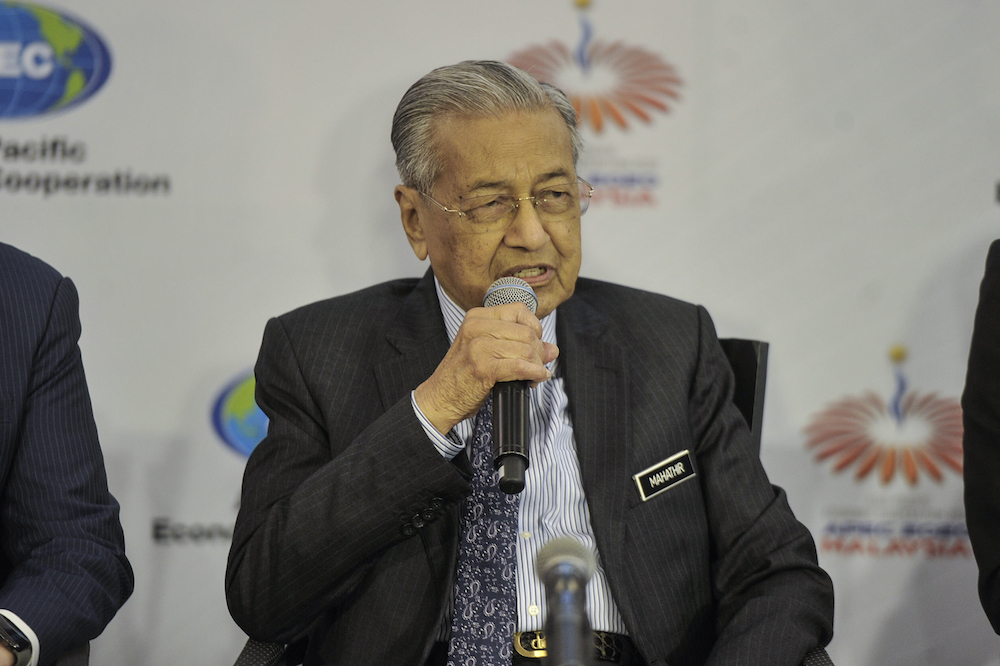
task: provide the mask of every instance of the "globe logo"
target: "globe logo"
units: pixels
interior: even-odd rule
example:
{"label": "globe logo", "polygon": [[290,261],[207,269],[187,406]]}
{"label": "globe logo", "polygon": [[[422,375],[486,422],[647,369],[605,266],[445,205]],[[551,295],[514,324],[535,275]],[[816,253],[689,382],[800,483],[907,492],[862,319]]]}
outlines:
{"label": "globe logo", "polygon": [[223,390],[215,403],[212,414],[213,423],[217,433],[225,443],[247,457],[267,433],[268,419],[254,401],[255,381],[253,374],[249,373],[236,379]]}
{"label": "globe logo", "polygon": [[42,115],[75,107],[94,95],[107,80],[112,67],[109,51],[99,36],[79,20],[33,3],[7,1],[0,3],[0,118],[19,118]]}

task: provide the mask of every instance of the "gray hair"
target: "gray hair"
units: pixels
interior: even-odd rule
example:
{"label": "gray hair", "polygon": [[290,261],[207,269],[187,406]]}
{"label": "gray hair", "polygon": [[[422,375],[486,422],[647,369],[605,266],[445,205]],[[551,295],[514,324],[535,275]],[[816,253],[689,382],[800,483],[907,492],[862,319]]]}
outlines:
{"label": "gray hair", "polygon": [[525,71],[499,61],[465,61],[457,64],[434,69],[411,86],[400,101],[393,119],[391,138],[396,155],[396,166],[403,184],[426,193],[430,192],[443,167],[440,156],[432,140],[435,120],[448,115],[464,115],[476,117],[496,117],[516,111],[540,111],[552,108],[559,112],[570,132],[573,161],[577,162],[583,143],[576,125],[576,111],[564,94],[552,85],[538,81]]}

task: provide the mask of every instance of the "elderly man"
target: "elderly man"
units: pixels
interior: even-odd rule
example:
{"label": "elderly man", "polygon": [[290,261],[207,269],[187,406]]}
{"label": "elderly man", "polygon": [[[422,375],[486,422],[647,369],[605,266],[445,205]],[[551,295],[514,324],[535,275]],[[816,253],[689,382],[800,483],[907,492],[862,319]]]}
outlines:
{"label": "elderly man", "polygon": [[[227,578],[229,608],[239,625],[256,640],[305,643],[305,664],[537,664],[547,602],[534,565],[538,548],[555,537],[572,536],[597,554],[597,568],[587,590],[587,612],[601,659],[621,664],[799,664],[806,652],[829,641],[832,631],[832,589],[808,532],[792,515],[782,491],[771,486],[749,442],[748,429],[731,401],[732,378],[706,310],[665,297],[578,277],[581,259],[580,219],[592,190],[575,172],[581,144],[572,107],[560,92],[501,62],[466,62],[432,71],[411,87],[398,106],[391,132],[402,182],[395,190],[404,230],[416,255],[432,264],[424,278],[394,281],[302,308],[268,322],[257,367],[258,402],[270,419],[269,433],[248,461]],[[496,490],[489,449],[490,391],[497,382],[531,382],[531,457],[522,494],[507,496]],[[480,307],[491,283],[504,276],[521,277],[538,295],[536,314],[520,303]]]}

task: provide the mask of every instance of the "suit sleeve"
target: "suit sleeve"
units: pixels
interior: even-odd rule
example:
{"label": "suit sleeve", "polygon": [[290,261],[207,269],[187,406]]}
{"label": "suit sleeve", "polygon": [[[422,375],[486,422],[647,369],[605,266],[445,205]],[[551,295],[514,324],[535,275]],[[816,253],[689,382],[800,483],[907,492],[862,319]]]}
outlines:
{"label": "suit sleeve", "polygon": [[2,487],[2,552],[14,568],[0,591],[0,606],[15,613],[34,630],[40,641],[40,664],[47,665],[65,651],[97,636],[132,592],[133,575],[125,554],[118,504],[108,491],[107,480],[78,345],[80,330],[77,293],[70,279],[63,278],[55,289],[47,324],[33,357],[27,395],[20,416],[20,430],[10,472]]}
{"label": "suit sleeve", "polygon": [[831,580],[818,565],[814,542],[808,530],[796,520],[781,489],[771,485],[752,445],[744,420],[732,402],[733,380],[731,369],[720,347],[708,313],[699,307],[699,342],[698,359],[690,394],[690,414],[693,433],[698,445],[698,456],[712,541],[712,574],[717,607],[717,637],[708,664],[778,664],[799,665],[807,650],[826,645],[832,636],[833,592]]}
{"label": "suit sleeve", "polygon": [[322,613],[334,613],[361,583],[373,565],[395,544],[415,536],[414,517],[442,504],[457,504],[468,492],[468,484],[452,463],[444,459],[429,441],[412,409],[408,391],[383,412],[371,367],[353,366],[342,357],[354,355],[342,349],[333,354],[335,368],[316,368],[312,357],[304,363],[280,318],[267,325],[256,369],[258,403],[269,419],[268,435],[249,458],[244,478],[242,501],[227,571],[227,598],[231,614],[248,635],[259,640],[291,642],[307,633],[311,623]]}
{"label": "suit sleeve", "polygon": [[964,427],[964,468],[966,518],[971,542],[979,568],[979,591],[981,602],[995,631],[1000,634],[1000,517],[1000,494],[997,483],[1000,473],[1000,387],[996,378],[1000,375],[1000,241],[995,241],[990,249],[985,275],[981,287],[970,351],[966,383],[962,399]]}

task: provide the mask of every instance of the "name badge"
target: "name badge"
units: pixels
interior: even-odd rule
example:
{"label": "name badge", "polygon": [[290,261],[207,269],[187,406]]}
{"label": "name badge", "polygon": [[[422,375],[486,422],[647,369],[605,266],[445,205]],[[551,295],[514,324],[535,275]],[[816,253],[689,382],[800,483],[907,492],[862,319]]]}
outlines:
{"label": "name badge", "polygon": [[633,476],[638,487],[640,495],[643,501],[647,501],[653,497],[680,483],[696,476],[692,463],[689,450],[685,450]]}

